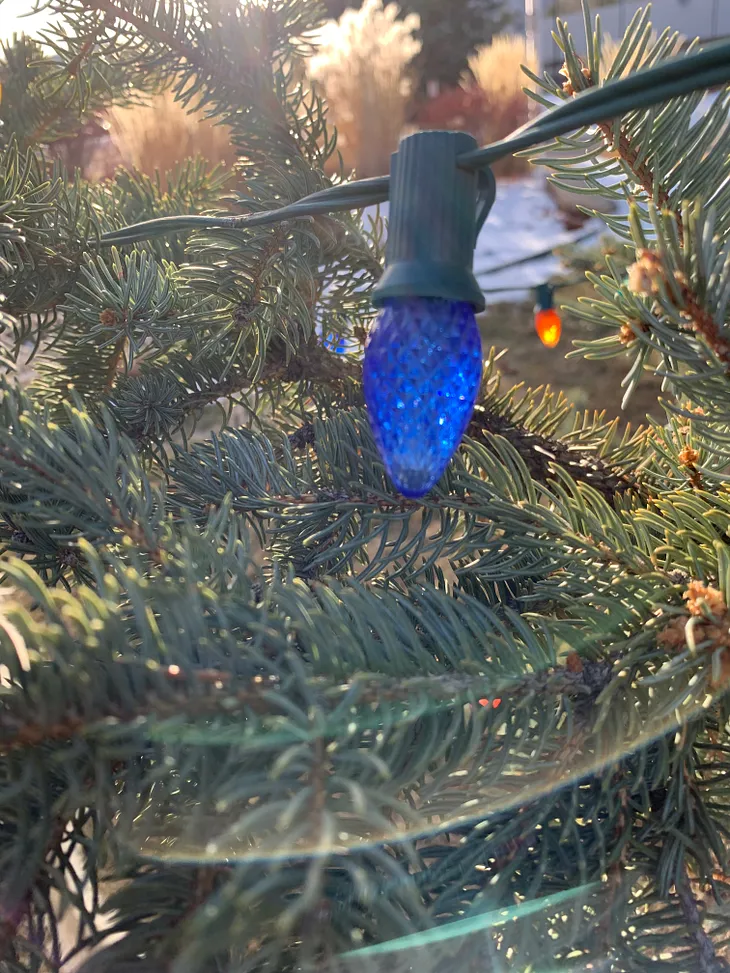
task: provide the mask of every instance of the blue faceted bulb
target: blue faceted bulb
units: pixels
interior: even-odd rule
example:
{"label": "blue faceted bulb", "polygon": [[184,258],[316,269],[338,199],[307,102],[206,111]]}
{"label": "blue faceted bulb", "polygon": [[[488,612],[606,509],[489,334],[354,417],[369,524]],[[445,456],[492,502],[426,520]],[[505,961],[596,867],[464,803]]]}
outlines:
{"label": "blue faceted bulb", "polygon": [[480,385],[482,370],[481,340],[472,304],[433,298],[390,298],[384,302],[384,308],[370,336],[365,352],[363,376],[365,397],[372,431],[387,470],[398,490],[406,497],[420,497],[429,491],[442,475],[461,440],[471,417]]}

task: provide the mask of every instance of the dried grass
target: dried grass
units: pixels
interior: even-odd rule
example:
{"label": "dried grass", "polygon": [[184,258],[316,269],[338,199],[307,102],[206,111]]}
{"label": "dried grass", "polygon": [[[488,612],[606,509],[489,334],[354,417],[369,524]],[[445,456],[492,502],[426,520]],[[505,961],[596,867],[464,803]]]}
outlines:
{"label": "dried grass", "polygon": [[480,48],[469,61],[469,67],[476,83],[491,102],[510,101],[516,98],[523,99],[526,113],[528,105],[528,100],[522,89],[529,80],[521,69],[523,64],[534,72],[538,69],[536,63],[528,54],[524,36],[509,34],[496,35],[491,43]]}
{"label": "dried grass", "polygon": [[206,159],[213,167],[219,165],[232,166],[237,157],[231,143],[230,131],[225,125],[216,125],[198,112],[189,112],[176,100],[172,92],[168,90],[154,96],[139,104],[111,108],[108,115],[110,137],[124,166],[136,169],[149,176],[174,170],[185,158],[197,156]]}
{"label": "dried grass", "polygon": [[[529,80],[522,70],[523,64],[535,72],[537,66],[534,60],[528,53],[524,36],[504,34],[495,37],[490,44],[481,47],[469,61],[469,66],[472,77],[471,83],[479,88],[484,98],[484,116],[480,131],[474,133],[481,143],[496,141],[503,138],[528,120],[529,100],[523,89]],[[509,158],[503,161],[498,168],[500,174],[514,175],[525,171],[530,167],[526,160]]]}
{"label": "dried grass", "polygon": [[325,24],[316,38],[318,52],[309,61],[308,69],[311,80],[320,87],[327,100],[330,120],[338,130],[338,146],[346,171],[355,170],[360,178],[388,173],[391,153],[396,149],[405,125],[411,90],[407,67],[420,49],[420,42],[412,35],[421,23],[415,14],[398,21],[398,9],[394,3],[383,6],[382,0],[366,0],[360,10],[347,10],[339,20]]}

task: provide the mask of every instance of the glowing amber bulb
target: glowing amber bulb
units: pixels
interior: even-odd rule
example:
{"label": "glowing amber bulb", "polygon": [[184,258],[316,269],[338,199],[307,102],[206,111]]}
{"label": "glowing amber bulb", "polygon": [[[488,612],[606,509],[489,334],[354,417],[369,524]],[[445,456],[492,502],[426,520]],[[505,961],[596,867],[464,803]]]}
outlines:
{"label": "glowing amber bulb", "polygon": [[562,328],[560,314],[553,308],[542,309],[538,308],[535,312],[535,327],[538,335],[542,343],[549,348],[553,348],[559,343]]}

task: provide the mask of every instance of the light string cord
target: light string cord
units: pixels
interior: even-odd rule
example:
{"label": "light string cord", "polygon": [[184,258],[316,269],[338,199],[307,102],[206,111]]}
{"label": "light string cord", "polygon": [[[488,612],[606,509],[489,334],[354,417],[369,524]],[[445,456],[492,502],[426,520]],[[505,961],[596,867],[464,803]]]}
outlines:
{"label": "light string cord", "polygon": [[[582,92],[569,102],[555,107],[537,119],[522,126],[507,137],[488,146],[470,151],[458,157],[458,166],[472,170],[484,169],[507,156],[592,124],[607,122],[631,111],[636,111],[703,88],[710,88],[730,82],[730,41],[715,44],[699,53],[674,58],[660,65],[642,70],[628,77]],[[309,195],[294,203],[274,210],[229,217],[215,217],[203,215],[187,215],[159,218],[138,223],[102,234],[100,243],[105,246],[124,245],[186,230],[242,229],[337,212],[354,210],[388,201],[390,178],[384,176],[339,184]]]}
{"label": "light string cord", "polygon": [[[593,229],[566,240],[560,244],[510,260],[498,265],[480,268],[475,271],[479,277],[495,274],[542,259],[553,256],[558,246],[575,246],[601,234],[599,229]],[[522,291],[529,289],[528,285],[523,284],[519,286],[513,287],[509,285],[487,289],[482,289],[482,293],[496,293],[509,290]]]}

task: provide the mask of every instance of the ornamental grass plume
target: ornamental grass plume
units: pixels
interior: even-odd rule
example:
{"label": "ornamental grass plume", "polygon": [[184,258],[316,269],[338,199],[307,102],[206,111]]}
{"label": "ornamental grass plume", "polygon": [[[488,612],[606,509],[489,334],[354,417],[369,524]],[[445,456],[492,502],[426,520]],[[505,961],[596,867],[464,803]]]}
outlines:
{"label": "ornamental grass plume", "polygon": [[406,114],[412,90],[409,65],[422,46],[414,36],[420,25],[420,18],[413,13],[399,20],[399,9],[393,2],[384,6],[382,0],[366,0],[360,10],[346,10],[339,20],[326,22],[316,35],[317,53],[310,59],[308,67],[311,78],[326,96],[330,120],[338,131],[338,146],[345,171],[355,170],[361,178],[387,173],[391,155],[397,145],[406,123]]}
{"label": "ornamental grass plume", "polygon": [[185,159],[199,157],[209,161],[211,168],[221,165],[230,167],[236,162],[236,153],[231,140],[231,132],[227,125],[218,124],[204,116],[203,112],[188,109],[177,99],[171,90],[164,90],[137,103],[112,106],[108,112],[109,134],[124,166],[151,177],[157,172],[163,173],[172,171]]}
{"label": "ornamental grass plume", "polygon": [[[474,133],[480,142],[493,141],[504,137],[528,120],[529,100],[523,89],[529,80],[522,69],[522,64],[534,72],[537,66],[535,59],[528,51],[524,37],[513,34],[499,34],[491,42],[480,48],[474,56],[469,59],[469,72],[464,81],[467,86],[477,86],[483,97],[483,110],[482,123],[478,131]],[[513,174],[529,171],[529,165],[524,159],[511,158],[495,170],[504,174]]]}

